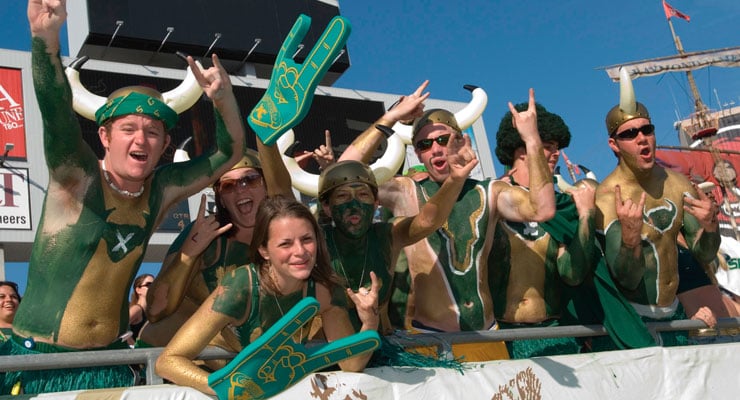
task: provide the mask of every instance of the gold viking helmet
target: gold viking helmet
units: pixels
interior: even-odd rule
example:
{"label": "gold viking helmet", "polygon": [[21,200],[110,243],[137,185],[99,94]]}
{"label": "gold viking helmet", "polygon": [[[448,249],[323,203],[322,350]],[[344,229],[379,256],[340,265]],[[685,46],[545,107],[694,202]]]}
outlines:
{"label": "gold viking helmet", "polygon": [[369,185],[373,192],[377,195],[378,185],[374,174],[368,166],[360,162],[352,160],[345,160],[333,164],[323,170],[319,177],[318,189],[319,199],[324,201],[330,192],[334,189],[343,184],[348,183],[360,182]]}
{"label": "gold viking helmet", "polygon": [[636,101],[634,90],[629,72],[624,67],[620,67],[620,103],[612,108],[608,113],[606,117],[606,125],[609,136],[614,135],[619,126],[630,120],[638,118],[650,118],[647,108],[642,104]]}
{"label": "gold viking helmet", "polygon": [[459,133],[462,131],[459,126],[456,118],[454,114],[444,109],[431,109],[424,112],[420,118],[416,120],[413,126],[412,143],[417,135],[425,126],[436,123],[441,123],[450,127]]}
{"label": "gold viking helmet", "polygon": [[243,168],[248,168],[262,169],[261,163],[257,151],[247,148],[244,152],[242,159],[229,169],[232,170]]}

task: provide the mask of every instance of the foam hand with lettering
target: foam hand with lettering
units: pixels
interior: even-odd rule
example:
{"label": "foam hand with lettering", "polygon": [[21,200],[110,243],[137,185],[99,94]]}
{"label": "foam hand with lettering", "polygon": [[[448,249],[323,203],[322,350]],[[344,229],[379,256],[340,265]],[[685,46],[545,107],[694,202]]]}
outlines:
{"label": "foam hand with lettering", "polygon": [[375,350],[380,346],[380,339],[377,331],[371,330],[351,335],[324,345],[307,348],[301,344],[294,341],[293,336],[319,311],[319,303],[313,297],[305,297],[274,325],[237,355],[234,359],[223,368],[216,371],[209,376],[208,383],[220,400],[241,398],[262,399],[276,395],[299,381],[312,372],[319,370],[343,360]]}
{"label": "foam hand with lettering", "polygon": [[344,46],[351,30],[351,26],[345,18],[338,16],[333,18],[303,63],[298,65],[292,58],[310,26],[311,18],[301,13],[282,45],[275,62],[269,86],[263,96],[247,117],[248,123],[262,141],[268,145],[273,144],[282,134],[296,125],[304,118],[308,111],[316,88],[328,69]]}

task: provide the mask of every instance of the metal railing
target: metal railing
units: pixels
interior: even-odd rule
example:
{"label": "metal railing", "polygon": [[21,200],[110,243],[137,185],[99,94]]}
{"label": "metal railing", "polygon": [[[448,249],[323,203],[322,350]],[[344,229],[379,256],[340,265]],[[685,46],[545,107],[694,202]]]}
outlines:
{"label": "metal railing", "polygon": [[[145,380],[147,385],[164,383],[162,379],[155,372],[154,365],[163,348],[143,348],[139,349],[107,350],[6,356],[0,356],[0,372],[26,370],[35,370],[100,366],[141,364],[146,366]],[[583,337],[604,336],[608,333],[602,325],[574,325],[566,326],[508,329],[489,331],[473,331],[463,332],[410,334],[403,331],[398,331],[392,335],[385,337],[392,343],[405,347],[436,346],[443,352],[449,351],[452,344],[565,337]],[[663,322],[651,322],[646,324],[651,334],[657,339],[658,332],[704,330],[706,335],[706,324],[697,320],[678,320]],[[208,347],[196,359],[203,360],[223,359],[228,361],[237,355],[216,347]],[[740,328],[740,317],[718,319],[715,329],[718,335],[724,330]],[[315,345],[319,343],[309,343]]]}

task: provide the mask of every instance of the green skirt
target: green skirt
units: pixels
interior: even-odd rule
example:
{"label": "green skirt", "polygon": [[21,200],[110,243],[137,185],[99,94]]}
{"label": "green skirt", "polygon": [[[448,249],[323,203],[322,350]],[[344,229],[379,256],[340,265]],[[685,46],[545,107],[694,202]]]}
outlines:
{"label": "green skirt", "polygon": [[[24,394],[31,394],[66,391],[95,389],[133,386],[136,381],[136,373],[127,365],[108,366],[77,368],[67,368],[48,370],[10,371],[6,372],[0,390],[0,394],[9,395],[14,387],[19,381]],[[0,355],[21,355],[55,353],[70,352],[70,349],[42,343],[36,343],[34,349],[29,349],[23,346],[24,339],[14,336],[0,346]],[[108,348],[120,348],[116,344]],[[123,342],[124,348],[129,348]]]}

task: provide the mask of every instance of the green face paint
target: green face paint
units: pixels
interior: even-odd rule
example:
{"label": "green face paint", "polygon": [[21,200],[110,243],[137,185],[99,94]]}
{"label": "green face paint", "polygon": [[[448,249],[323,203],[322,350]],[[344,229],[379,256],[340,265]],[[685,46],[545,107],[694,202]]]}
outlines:
{"label": "green face paint", "polygon": [[353,198],[351,201],[336,205],[331,205],[331,215],[337,229],[343,234],[352,238],[359,238],[366,234],[371,226],[374,212],[374,205],[361,202]]}

